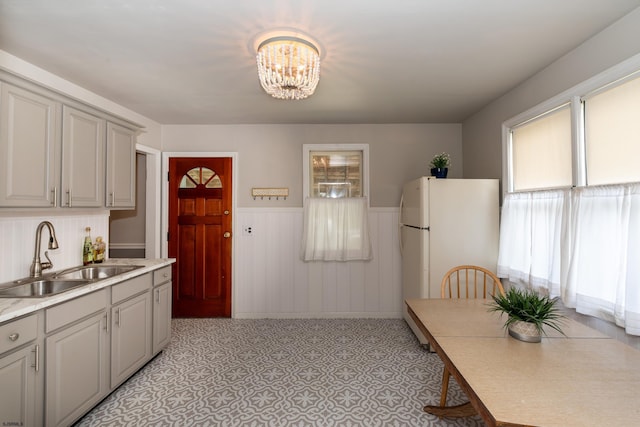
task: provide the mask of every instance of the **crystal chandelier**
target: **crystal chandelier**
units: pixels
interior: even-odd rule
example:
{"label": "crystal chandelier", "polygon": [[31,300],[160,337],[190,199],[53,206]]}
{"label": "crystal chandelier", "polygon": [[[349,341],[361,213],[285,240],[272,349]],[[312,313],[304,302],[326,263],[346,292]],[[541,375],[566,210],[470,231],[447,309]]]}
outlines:
{"label": "crystal chandelier", "polygon": [[295,100],[304,99],[313,94],[319,81],[320,61],[319,49],[314,43],[298,36],[279,36],[268,38],[260,43],[257,49],[257,65],[260,82],[265,91],[276,99],[291,99]]}

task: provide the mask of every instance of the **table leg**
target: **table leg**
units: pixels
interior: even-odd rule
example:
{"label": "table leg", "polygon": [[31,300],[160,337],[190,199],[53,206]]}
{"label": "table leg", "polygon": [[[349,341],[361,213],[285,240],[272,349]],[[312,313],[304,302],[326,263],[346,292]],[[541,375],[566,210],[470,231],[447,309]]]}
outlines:
{"label": "table leg", "polygon": [[450,374],[446,367],[443,370],[442,385],[440,402],[439,406],[432,405],[428,405],[423,408],[424,411],[442,418],[443,417],[456,418],[477,415],[477,413],[470,402],[461,405],[447,406],[446,404]]}
{"label": "table leg", "polygon": [[441,418],[445,417],[452,418],[456,418],[473,416],[478,414],[477,412],[470,402],[465,403],[460,405],[450,406],[442,406],[428,405],[423,408],[424,412],[431,413],[429,414],[435,415]]}

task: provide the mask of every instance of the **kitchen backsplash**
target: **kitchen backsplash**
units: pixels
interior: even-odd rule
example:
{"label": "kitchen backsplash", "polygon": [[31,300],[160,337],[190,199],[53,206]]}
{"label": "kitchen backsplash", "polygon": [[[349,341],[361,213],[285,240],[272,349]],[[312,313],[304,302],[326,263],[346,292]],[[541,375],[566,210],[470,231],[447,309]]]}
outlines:
{"label": "kitchen backsplash", "polygon": [[[59,245],[58,249],[49,251],[49,256],[53,264],[53,269],[44,271],[45,273],[56,271],[82,264],[82,245],[86,226],[91,227],[91,235],[94,240],[97,236],[101,236],[106,240],[108,250],[109,238],[109,211],[100,211],[95,213],[87,212],[72,215],[26,216],[19,214],[15,216],[6,216],[12,214],[4,213],[0,220],[0,284],[28,276],[35,250],[35,236],[37,227],[41,221],[50,221],[54,226]],[[42,230],[40,255],[42,261],[47,261],[44,257],[44,251],[48,250],[48,242],[49,234],[46,227]]]}

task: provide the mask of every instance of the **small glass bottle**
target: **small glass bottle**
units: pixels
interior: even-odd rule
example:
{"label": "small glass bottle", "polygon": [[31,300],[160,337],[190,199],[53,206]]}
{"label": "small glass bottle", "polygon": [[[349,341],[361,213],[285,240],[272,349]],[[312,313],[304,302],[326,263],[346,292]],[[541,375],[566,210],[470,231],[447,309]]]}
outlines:
{"label": "small glass bottle", "polygon": [[101,236],[97,236],[96,239],[94,246],[94,260],[93,258],[94,263],[101,263],[104,261],[105,257],[106,245]]}
{"label": "small glass bottle", "polygon": [[93,263],[93,249],[92,240],[90,234],[91,227],[86,227],[86,231],[87,233],[84,239],[82,257],[83,261],[83,265],[87,265]]}

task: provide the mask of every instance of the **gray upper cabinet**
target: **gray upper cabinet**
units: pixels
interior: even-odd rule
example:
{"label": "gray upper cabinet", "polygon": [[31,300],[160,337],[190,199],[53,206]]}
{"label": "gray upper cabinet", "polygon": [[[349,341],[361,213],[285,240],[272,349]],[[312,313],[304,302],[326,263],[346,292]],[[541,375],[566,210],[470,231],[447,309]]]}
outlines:
{"label": "gray upper cabinet", "polygon": [[0,126],[0,208],[84,208],[135,209],[136,166],[136,141],[138,126],[55,92],[4,73],[0,70]]}
{"label": "gray upper cabinet", "polygon": [[131,209],[135,208],[136,168],[136,135],[134,131],[128,128],[109,122],[107,124],[107,166],[106,177],[107,181],[106,188],[106,207],[118,209]]}
{"label": "gray upper cabinet", "polygon": [[26,90],[4,82],[0,84],[0,207],[56,207],[60,178],[60,134],[59,130],[61,103],[37,93]]}
{"label": "gray upper cabinet", "polygon": [[95,116],[68,106],[63,106],[63,113],[62,176],[62,195],[61,206],[68,207],[103,207],[105,189],[104,180],[105,158],[105,120]]}

